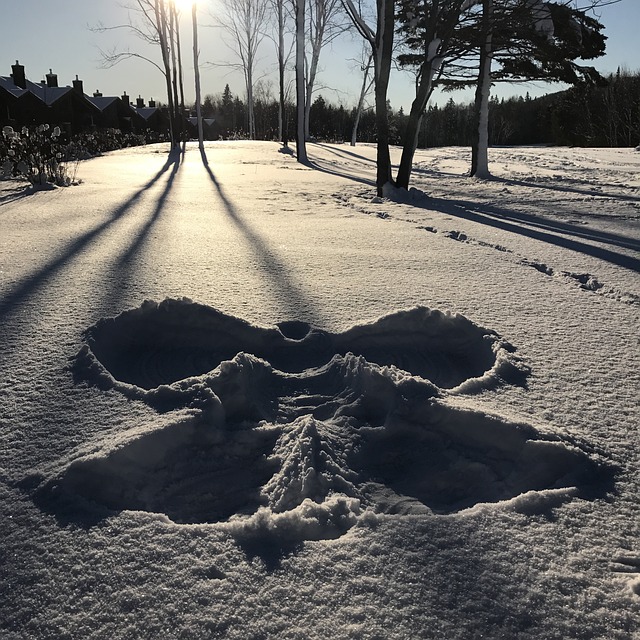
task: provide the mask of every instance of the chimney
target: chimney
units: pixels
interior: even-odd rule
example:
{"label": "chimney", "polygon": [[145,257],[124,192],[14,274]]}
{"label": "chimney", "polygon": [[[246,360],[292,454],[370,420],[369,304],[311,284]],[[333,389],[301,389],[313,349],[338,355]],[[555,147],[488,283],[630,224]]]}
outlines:
{"label": "chimney", "polygon": [[26,84],[25,69],[23,65],[20,65],[18,60],[16,60],[16,64],[11,66],[12,72],[12,78],[15,85],[23,89],[26,89]]}
{"label": "chimney", "polygon": [[74,90],[82,96],[83,94],[84,96],[83,85],[83,81],[78,79],[78,75],[77,74],[75,80],[72,82]]}
{"label": "chimney", "polygon": [[121,97],[122,102],[126,105],[124,106],[129,106],[130,104],[130,99],[126,92],[125,91]]}
{"label": "chimney", "polygon": [[152,99],[154,98],[150,98],[148,102],[148,107],[150,108],[154,108],[156,107],[156,103],[155,100]]}
{"label": "chimney", "polygon": [[103,94],[98,90],[97,90],[93,93],[93,97],[103,97]]}
{"label": "chimney", "polygon": [[46,83],[48,88],[54,88],[58,87],[58,81],[57,74],[54,74],[50,68],[48,75],[47,73],[46,76]]}
{"label": "chimney", "polygon": [[144,108],[145,106],[144,101],[140,95],[139,95],[137,99],[136,100],[136,107],[139,108]]}

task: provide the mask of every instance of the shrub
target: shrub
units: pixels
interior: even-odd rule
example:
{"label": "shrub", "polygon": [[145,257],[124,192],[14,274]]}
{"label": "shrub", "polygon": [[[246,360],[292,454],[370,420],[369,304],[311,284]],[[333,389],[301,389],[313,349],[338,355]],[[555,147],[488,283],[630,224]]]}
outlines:
{"label": "shrub", "polygon": [[61,130],[57,126],[52,128],[47,124],[42,124],[32,128],[24,127],[19,133],[9,126],[5,126],[2,131],[2,138],[0,142],[0,157],[2,173],[7,176],[21,176],[25,178],[36,187],[42,187],[50,185],[67,186],[74,182],[77,169],[77,162],[70,159],[67,154],[65,146],[61,139]]}
{"label": "shrub", "polygon": [[23,127],[19,133],[10,126],[5,126],[0,137],[0,175],[16,178],[21,177],[27,179],[35,188],[44,188],[54,186],[68,186],[75,183],[78,168],[80,161],[99,155],[104,152],[135,146],[167,141],[167,137],[163,134],[148,130],[142,133],[126,133],[113,128],[80,133],[68,138],[58,126],[52,127],[46,123],[32,127]]}

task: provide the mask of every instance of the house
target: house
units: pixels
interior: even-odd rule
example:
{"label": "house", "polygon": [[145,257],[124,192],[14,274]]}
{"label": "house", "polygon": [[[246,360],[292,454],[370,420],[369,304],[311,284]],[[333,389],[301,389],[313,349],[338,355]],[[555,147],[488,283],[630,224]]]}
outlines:
{"label": "house", "polygon": [[98,112],[94,119],[93,126],[100,128],[114,128],[119,129],[124,132],[132,132],[132,114],[128,97],[125,91],[122,97],[110,96],[105,96],[100,92],[96,90],[92,96],[85,96],[96,108]]}
{"label": "house", "polygon": [[91,126],[94,117],[98,112],[95,106],[88,101],[84,95],[81,81],[77,77],[72,86],[59,87],[57,75],[50,69],[45,80],[35,83],[27,79],[24,67],[17,60],[9,77],[0,76],[0,123],[18,126],[44,124],[54,124],[70,132],[79,132]]}
{"label": "house", "polygon": [[133,113],[132,124],[134,132],[144,132],[150,130],[157,132],[164,132],[168,130],[169,124],[167,116],[156,105],[152,98],[146,107],[143,99],[140,95],[136,100],[135,106],[131,105],[131,109]]}
{"label": "house", "polygon": [[37,112],[42,106],[41,101],[28,91],[23,67],[16,60],[16,65],[12,65],[12,73],[10,77],[0,76],[0,123],[15,126],[36,117]]}
{"label": "house", "polygon": [[44,80],[37,84],[27,79],[24,66],[16,61],[10,76],[0,76],[0,126],[9,125],[16,128],[41,124],[57,125],[71,134],[96,128],[117,128],[124,132],[133,132],[144,133],[150,130],[160,133],[166,132],[169,127],[167,116],[151,99],[146,107],[143,100],[140,96],[133,106],[126,92],[120,97],[104,96],[98,90],[91,96],[85,95],[82,81],[77,75],[71,86],[59,87],[58,76],[50,69]]}

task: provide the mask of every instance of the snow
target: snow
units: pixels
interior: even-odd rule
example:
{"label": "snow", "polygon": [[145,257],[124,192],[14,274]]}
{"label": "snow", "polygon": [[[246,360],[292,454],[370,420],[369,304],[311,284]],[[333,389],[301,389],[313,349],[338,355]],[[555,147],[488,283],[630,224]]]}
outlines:
{"label": "snow", "polygon": [[29,194],[9,181],[0,186],[0,513],[1,631],[2,638],[588,638],[629,639],[640,633],[640,571],[637,438],[639,377],[640,157],[633,149],[491,148],[491,180],[468,179],[469,151],[458,148],[417,150],[412,191],[385,190],[385,197],[375,197],[375,146],[308,144],[311,166],[301,165],[271,142],[207,142],[205,165],[195,144],[170,157],[162,145],[120,151],[81,163],[81,186]]}

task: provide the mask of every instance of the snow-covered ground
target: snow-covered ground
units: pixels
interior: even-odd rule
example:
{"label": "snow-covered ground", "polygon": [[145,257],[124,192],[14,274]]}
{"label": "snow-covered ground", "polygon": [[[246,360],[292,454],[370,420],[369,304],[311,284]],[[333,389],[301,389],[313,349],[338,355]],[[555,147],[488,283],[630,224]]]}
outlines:
{"label": "snow-covered ground", "polygon": [[631,149],[491,148],[492,181],[467,179],[468,150],[453,148],[418,151],[412,192],[379,199],[373,187],[375,148],[310,144],[311,167],[302,166],[272,143],[222,142],[206,144],[207,164],[193,145],[173,157],[161,146],[124,150],[82,163],[79,186],[29,195],[6,181],[0,188],[0,635],[1,639],[401,638],[630,639],[640,634],[640,489],[638,443],[640,380],[640,154]]}

